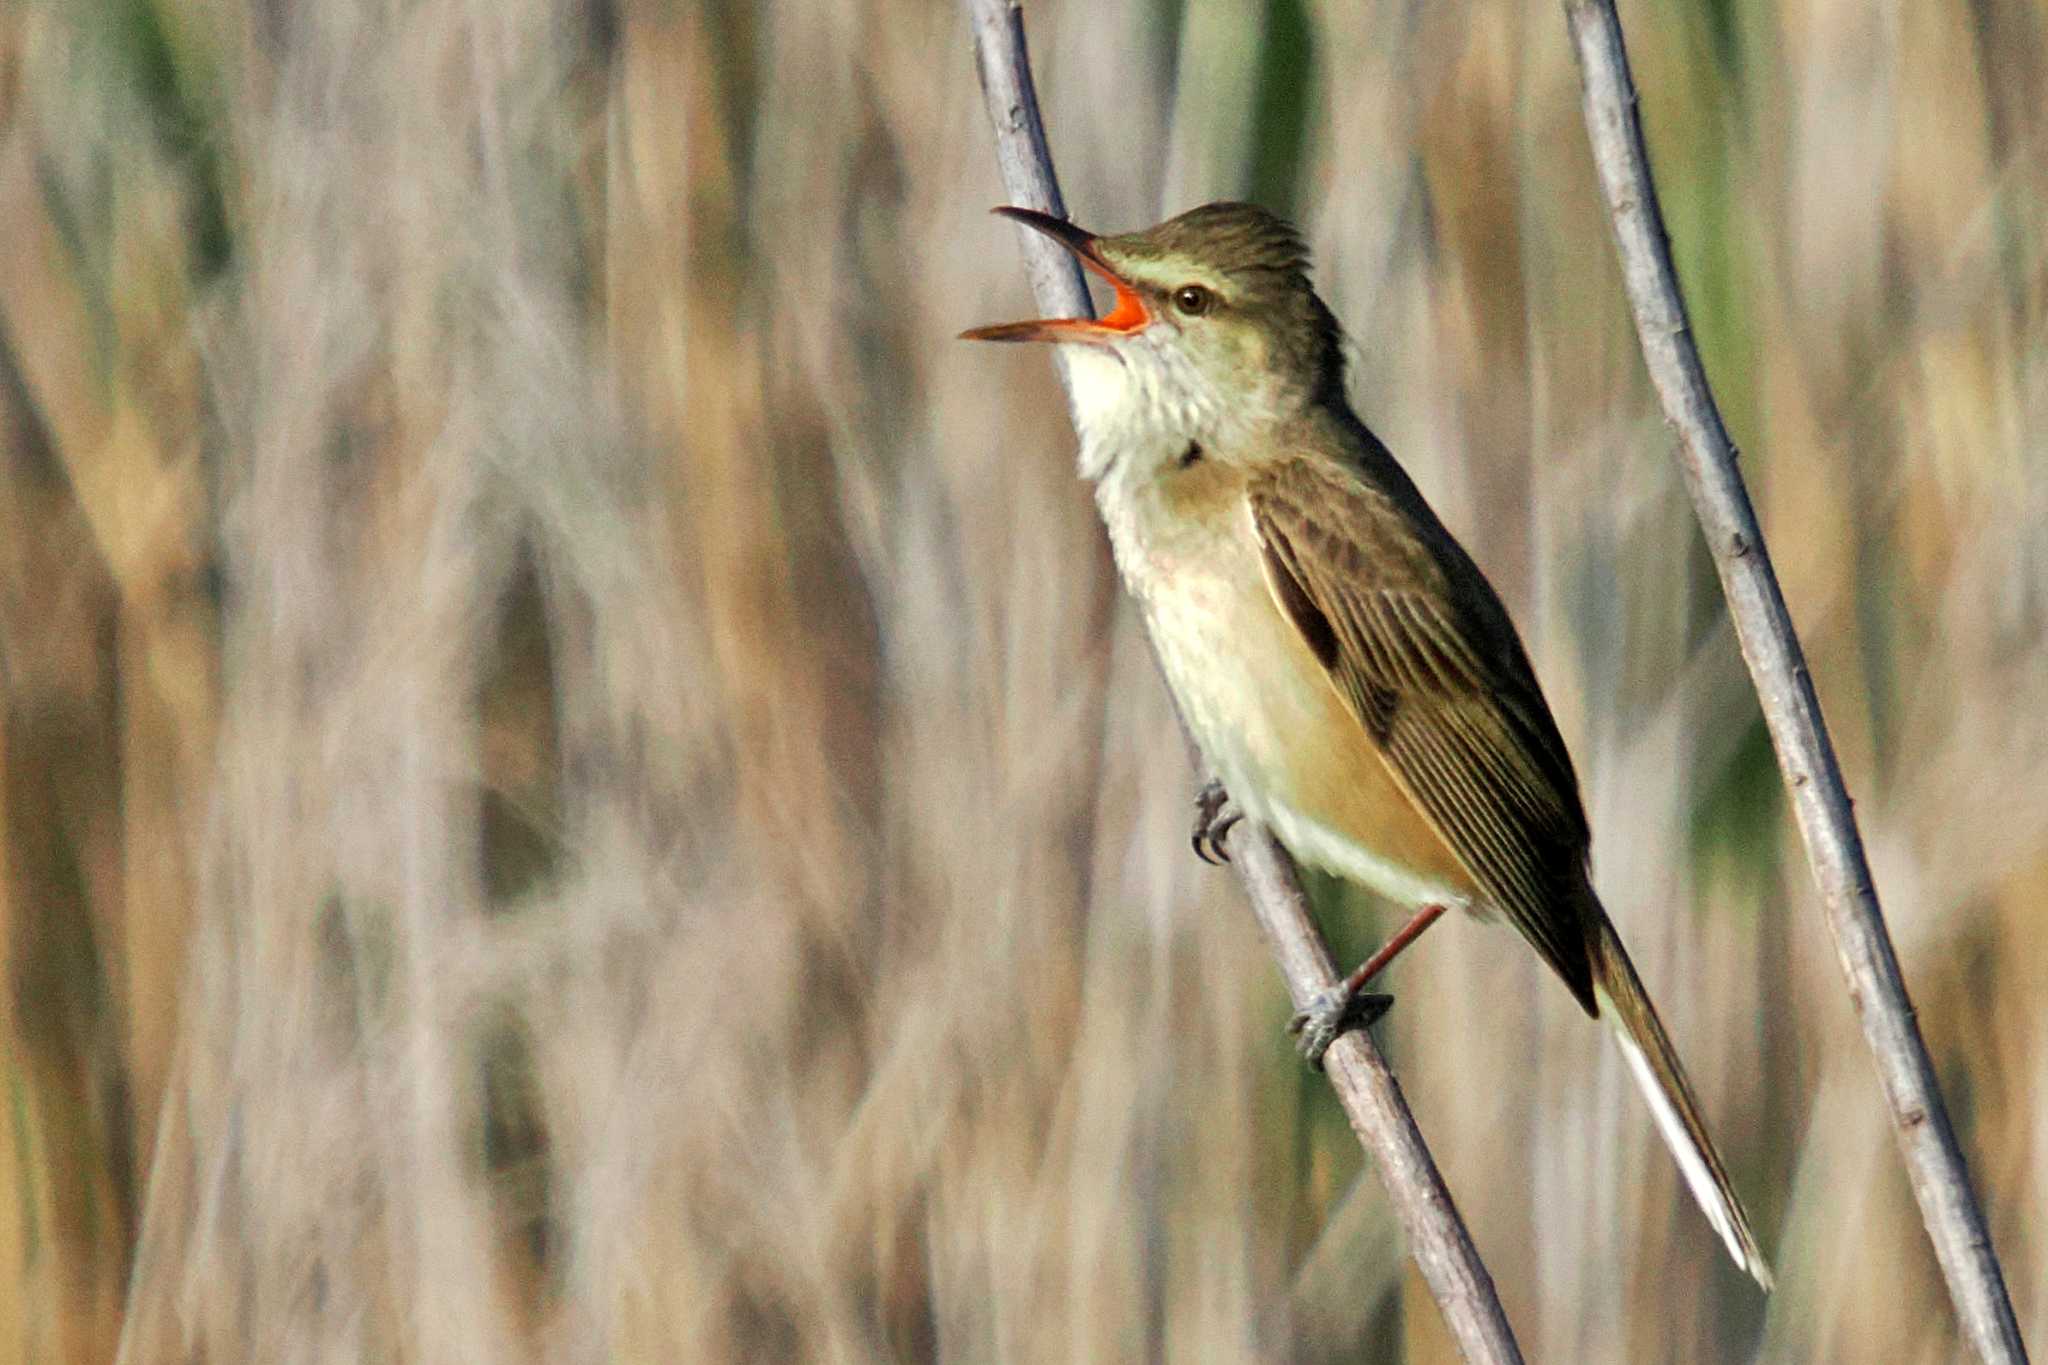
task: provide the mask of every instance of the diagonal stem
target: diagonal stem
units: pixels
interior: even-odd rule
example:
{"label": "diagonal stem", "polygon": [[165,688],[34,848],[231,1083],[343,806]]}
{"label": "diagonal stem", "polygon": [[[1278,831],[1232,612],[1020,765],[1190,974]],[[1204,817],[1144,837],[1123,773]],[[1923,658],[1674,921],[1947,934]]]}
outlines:
{"label": "diagonal stem", "polygon": [[2000,1268],[1900,973],[1832,744],[1749,497],[1689,329],[1637,115],[1637,97],[1613,0],[1564,0],[1581,75],[1585,118],[1647,367],[1669,420],[1680,436],[1680,464],[1716,567],[1786,782],[1853,1003],[1878,1069],[1912,1187],[1962,1325],[1977,1354],[1986,1362],[2024,1362],[2026,1355]]}
{"label": "diagonal stem", "polygon": [[[1466,1360],[1491,1365],[1522,1360],[1490,1278],[1382,1054],[1367,1032],[1355,1030],[1338,1037],[1326,1057],[1325,1071],[1389,1195],[1420,1270]],[[995,130],[998,159],[1011,203],[1065,216],[1034,93],[1018,0],[966,0],[987,107]],[[1242,820],[1225,835],[1230,856],[1299,1008],[1339,979],[1334,961],[1314,922],[1293,861],[1268,831]],[[1024,232],[1023,243],[1036,304],[1047,316],[1093,316],[1085,286],[1074,258],[1039,233]]]}

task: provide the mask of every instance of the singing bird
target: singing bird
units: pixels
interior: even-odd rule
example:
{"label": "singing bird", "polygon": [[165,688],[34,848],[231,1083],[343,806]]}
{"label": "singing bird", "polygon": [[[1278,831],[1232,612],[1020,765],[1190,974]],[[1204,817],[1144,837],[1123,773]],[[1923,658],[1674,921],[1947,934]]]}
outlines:
{"label": "singing bird", "polygon": [[1123,581],[1141,608],[1165,676],[1217,780],[1198,797],[1196,851],[1222,850],[1221,833],[1243,815],[1265,823],[1297,858],[1365,886],[1415,913],[1405,928],[1339,986],[1321,995],[1290,1024],[1314,1064],[1341,1031],[1373,1020],[1389,1000],[1363,993],[1365,984],[1447,908],[1508,919],[1562,979],[1589,1016],[1607,1019],[1692,1192],[1737,1263],[1768,1290],[1772,1278],[1667,1033],[1589,878],[1590,833],[1572,762],[1509,615],[1484,576],[1346,399],[1339,324],[1310,284],[1304,241],[1289,224],[1253,204],[1213,203],[1127,236],[1099,236],[1032,209],[996,210],[1058,241],[1115,292],[1103,317],[1046,319],[972,329],[966,339],[1057,342],[1067,350],[1081,474],[1092,483]]}

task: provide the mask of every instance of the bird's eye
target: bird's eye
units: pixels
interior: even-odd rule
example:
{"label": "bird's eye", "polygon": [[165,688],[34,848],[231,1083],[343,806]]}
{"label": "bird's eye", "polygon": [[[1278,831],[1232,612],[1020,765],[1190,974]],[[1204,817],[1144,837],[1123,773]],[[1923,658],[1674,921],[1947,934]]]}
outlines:
{"label": "bird's eye", "polygon": [[1200,316],[1208,312],[1213,305],[1214,295],[1210,290],[1200,284],[1187,284],[1174,291],[1173,302],[1178,311],[1187,316]]}

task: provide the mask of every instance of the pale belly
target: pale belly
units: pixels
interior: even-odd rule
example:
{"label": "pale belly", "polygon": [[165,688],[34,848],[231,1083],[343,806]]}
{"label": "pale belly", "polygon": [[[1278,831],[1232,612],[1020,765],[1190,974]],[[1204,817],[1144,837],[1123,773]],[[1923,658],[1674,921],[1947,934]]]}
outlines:
{"label": "pale belly", "polygon": [[1267,824],[1297,858],[1351,879],[1402,905],[1470,906],[1474,898],[1471,877],[1413,804],[1292,623],[1280,612],[1264,581],[1248,531],[1236,553],[1205,553],[1196,561],[1166,562],[1136,546],[1119,547],[1128,582],[1142,604],[1163,670],[1200,747],[1242,810]]}

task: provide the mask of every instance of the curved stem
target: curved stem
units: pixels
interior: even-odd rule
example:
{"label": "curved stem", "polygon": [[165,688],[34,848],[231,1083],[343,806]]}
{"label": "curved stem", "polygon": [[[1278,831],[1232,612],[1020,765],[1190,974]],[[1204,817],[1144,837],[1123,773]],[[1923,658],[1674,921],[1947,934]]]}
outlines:
{"label": "curved stem", "polygon": [[1692,339],[1645,150],[1620,22],[1611,0],[1564,0],[1582,80],[1584,113],[1596,166],[1611,215],[1627,290],[1649,374],[1680,441],[1680,461],[1782,769],[1853,1004],[1879,1071],[1908,1175],[1959,1317],[1978,1356],[1989,1362],[2024,1362],[2026,1355],[2001,1272],[1897,964],[1832,743],[1730,441]]}
{"label": "curved stem", "polygon": [[[1494,1365],[1522,1359],[1492,1283],[1386,1061],[1369,1034],[1359,1029],[1340,1036],[1325,1057],[1325,1071],[1389,1195],[1420,1270],[1466,1360]],[[1037,103],[1017,0],[967,0],[981,81],[995,134],[998,160],[1012,203],[1065,217]],[[1290,856],[1267,830],[1242,820],[1225,837],[1232,859],[1298,1008],[1339,979],[1335,964],[1314,920]],[[1093,316],[1084,282],[1073,256],[1037,232],[1021,234],[1035,301],[1046,316]]]}

